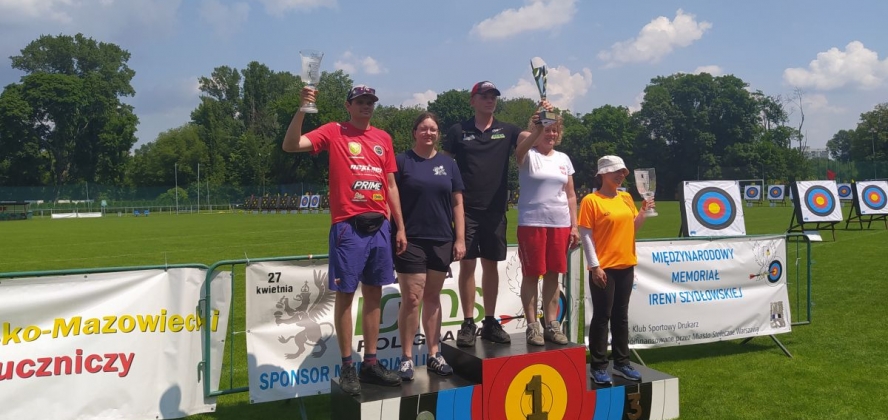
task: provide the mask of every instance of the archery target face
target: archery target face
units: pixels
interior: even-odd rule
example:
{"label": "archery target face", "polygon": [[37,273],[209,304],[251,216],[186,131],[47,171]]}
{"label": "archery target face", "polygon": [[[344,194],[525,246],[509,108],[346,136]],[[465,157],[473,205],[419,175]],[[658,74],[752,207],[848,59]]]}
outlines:
{"label": "archery target face", "polygon": [[724,236],[745,235],[745,225],[739,193],[739,185],[737,181],[687,181],[684,186],[685,200],[685,215],[689,236]]}
{"label": "archery target face", "polygon": [[768,198],[771,200],[784,200],[784,185],[770,185],[768,188]]}
{"label": "archery target face", "polygon": [[744,193],[744,198],[749,201],[756,200],[760,200],[762,191],[760,186],[754,185],[746,185]]}
{"label": "archery target face", "polygon": [[867,215],[888,214],[888,207],[886,207],[886,192],[888,192],[888,181],[866,181],[856,183],[856,186],[861,214]]}
{"label": "archery target face", "polygon": [[842,183],[837,185],[837,190],[838,196],[840,200],[852,200],[853,197],[851,184]]}
{"label": "archery target face", "polygon": [[836,182],[829,180],[825,181],[801,181],[797,183],[799,194],[799,201],[801,212],[803,222],[825,222],[834,221],[839,222],[843,220],[843,216],[839,204],[837,197],[838,196]]}

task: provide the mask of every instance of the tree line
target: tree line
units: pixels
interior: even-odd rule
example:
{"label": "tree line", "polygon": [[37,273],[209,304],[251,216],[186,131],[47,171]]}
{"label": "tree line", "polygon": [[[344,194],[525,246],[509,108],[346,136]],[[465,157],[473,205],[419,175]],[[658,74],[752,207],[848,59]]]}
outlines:
{"label": "tree line", "polygon": [[[121,47],[79,35],[42,36],[28,44],[19,55],[11,57],[12,67],[26,73],[19,82],[6,86],[0,96],[0,185],[57,187],[84,182],[135,188],[194,184],[200,163],[202,185],[251,187],[300,183],[326,184],[328,173],[327,157],[285,153],[279,148],[290,120],[299,106],[299,93],[304,84],[300,77],[287,71],[276,71],[254,60],[241,69],[221,65],[199,79],[200,103],[191,113],[191,122],[164,132],[132,151],[138,121],[134,109],[121,100],[136,93],[130,82],[136,72],[127,65],[131,55]],[[564,139],[559,149],[570,156],[576,169],[575,182],[578,187],[591,184],[598,156],[620,154],[630,168],[656,167],[660,199],[672,199],[682,179],[764,179],[768,182],[816,177],[804,155],[802,91],[789,98],[748,90],[748,84],[734,75],[716,76],[704,73],[661,76],[652,79],[645,89],[640,109],[633,113],[625,106],[604,105],[584,114],[570,110],[559,110],[564,118]],[[838,131],[826,146],[837,160],[884,160],[888,152],[888,103],[862,114],[856,129]],[[307,131],[330,121],[347,120],[343,101],[354,80],[340,70],[323,73],[319,85],[318,114],[308,114],[303,128]],[[372,124],[391,133],[397,152],[412,146],[411,124],[422,108],[377,106]],[[468,90],[451,89],[438,95],[427,107],[440,116],[443,129],[472,116]],[[499,101],[496,118],[524,127],[537,106],[533,98],[512,98]],[[789,126],[790,112],[801,112],[799,126]],[[517,188],[517,174],[513,169],[509,186]]]}

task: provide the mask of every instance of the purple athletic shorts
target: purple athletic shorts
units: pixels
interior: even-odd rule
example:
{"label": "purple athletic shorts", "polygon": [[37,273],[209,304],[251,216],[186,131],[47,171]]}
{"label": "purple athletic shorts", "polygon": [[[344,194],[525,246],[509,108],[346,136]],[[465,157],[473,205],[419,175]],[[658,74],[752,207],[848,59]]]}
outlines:
{"label": "purple athletic shorts", "polygon": [[391,239],[391,228],[388,220],[384,220],[379,230],[371,234],[364,234],[356,231],[351,221],[345,221],[333,224],[330,231],[329,240],[329,267],[328,272],[329,286],[331,290],[347,293],[355,292],[359,283],[376,286],[382,286],[395,283],[392,246]]}

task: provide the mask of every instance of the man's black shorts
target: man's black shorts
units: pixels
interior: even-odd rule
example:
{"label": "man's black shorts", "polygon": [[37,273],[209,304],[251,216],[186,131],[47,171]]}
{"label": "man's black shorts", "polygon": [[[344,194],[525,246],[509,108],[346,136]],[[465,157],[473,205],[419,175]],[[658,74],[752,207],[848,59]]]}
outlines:
{"label": "man's black shorts", "polygon": [[405,274],[426,273],[428,269],[445,273],[449,271],[449,266],[452,261],[453,243],[452,241],[445,242],[441,241],[418,239],[408,239],[408,243],[406,251],[399,255],[395,255],[394,261],[396,272]]}
{"label": "man's black shorts", "polygon": [[466,252],[465,259],[471,259],[482,258],[494,261],[504,261],[506,257],[506,232],[507,224],[505,212],[473,209],[465,209],[465,230]]}

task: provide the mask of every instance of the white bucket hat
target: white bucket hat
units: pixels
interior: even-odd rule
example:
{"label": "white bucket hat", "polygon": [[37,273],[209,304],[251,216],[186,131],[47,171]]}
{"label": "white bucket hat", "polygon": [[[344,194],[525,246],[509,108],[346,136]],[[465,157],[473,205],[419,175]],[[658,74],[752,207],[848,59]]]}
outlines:
{"label": "white bucket hat", "polygon": [[617,156],[610,155],[601,157],[598,161],[598,170],[597,175],[615,172],[621,170],[625,171],[626,176],[629,172],[622,159]]}

